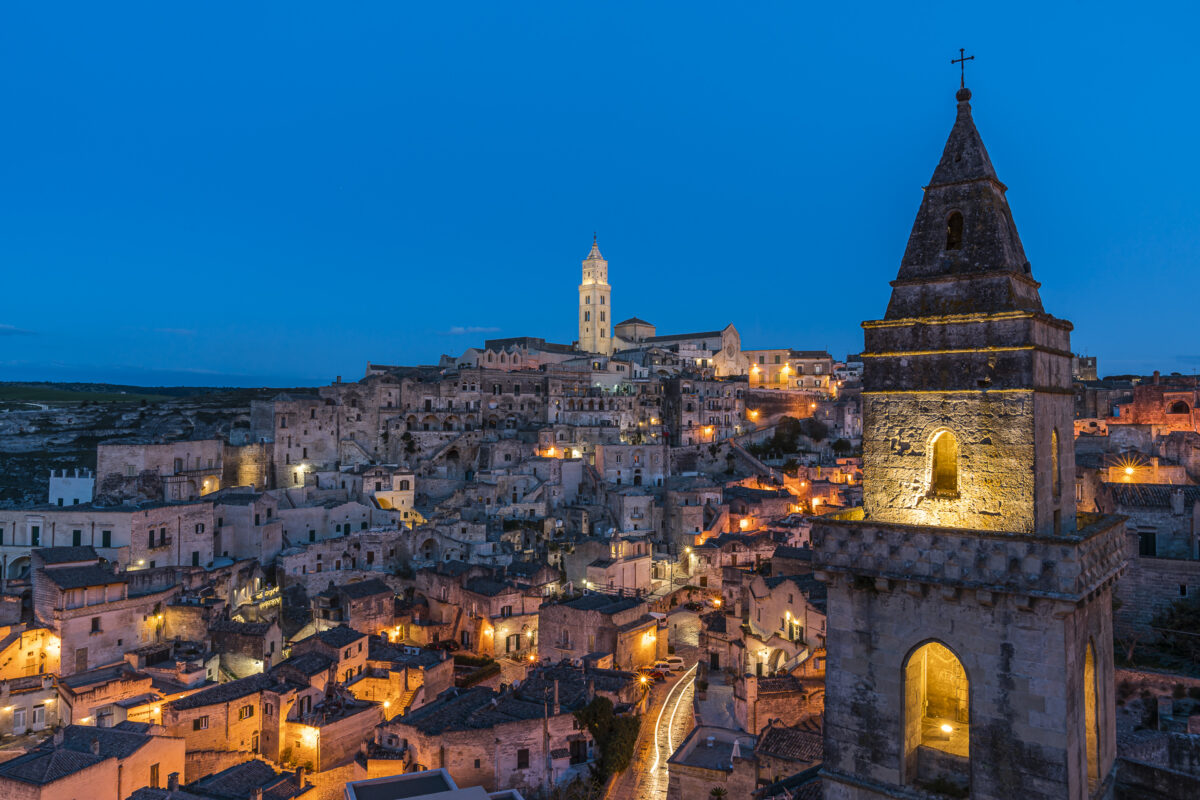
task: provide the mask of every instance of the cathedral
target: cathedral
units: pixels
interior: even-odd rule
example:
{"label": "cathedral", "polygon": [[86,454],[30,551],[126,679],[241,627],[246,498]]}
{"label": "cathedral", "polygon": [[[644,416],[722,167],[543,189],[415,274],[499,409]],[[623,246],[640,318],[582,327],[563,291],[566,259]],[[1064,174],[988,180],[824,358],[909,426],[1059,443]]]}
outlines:
{"label": "cathedral", "polygon": [[1111,798],[1116,747],[1111,591],[1123,565],[1123,518],[1075,515],[1070,324],[1045,312],[999,179],[972,118],[969,89],[957,93],[957,117],[917,214],[883,319],[864,322],[863,435],[863,508],[817,520],[813,530],[814,570],[828,587],[828,656],[823,783],[828,800],[912,797],[931,790],[982,800]]}
{"label": "cathedral", "polygon": [[749,374],[749,362],[742,352],[740,336],[732,323],[719,330],[658,336],[655,325],[634,316],[614,325],[612,315],[612,289],[608,281],[608,261],[603,258],[594,234],[591,250],[582,263],[582,279],[579,286],[578,315],[579,337],[574,346],[582,353],[610,356],[623,351],[622,360],[662,363],[659,356],[667,355],[681,367],[709,369],[718,377],[724,377]]}

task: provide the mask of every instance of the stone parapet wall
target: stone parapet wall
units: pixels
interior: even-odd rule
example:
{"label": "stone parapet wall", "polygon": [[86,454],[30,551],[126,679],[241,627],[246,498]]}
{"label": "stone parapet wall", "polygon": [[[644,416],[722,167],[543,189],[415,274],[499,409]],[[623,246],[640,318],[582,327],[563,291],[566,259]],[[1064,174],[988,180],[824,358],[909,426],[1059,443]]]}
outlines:
{"label": "stone parapet wall", "polygon": [[1114,613],[1114,626],[1118,635],[1124,637],[1139,635],[1144,638],[1153,633],[1147,627],[1156,615],[1169,609],[1173,603],[1181,598],[1180,586],[1187,587],[1188,596],[1193,596],[1200,588],[1200,561],[1135,557],[1129,559],[1127,568],[1116,586],[1115,594],[1121,605]]}
{"label": "stone parapet wall", "polygon": [[1107,516],[1070,535],[1050,537],[1024,534],[927,527],[822,517],[815,521],[812,532],[813,566],[818,573],[844,573],[878,579],[939,584],[953,587],[1076,601],[1117,577],[1124,565],[1124,517]]}

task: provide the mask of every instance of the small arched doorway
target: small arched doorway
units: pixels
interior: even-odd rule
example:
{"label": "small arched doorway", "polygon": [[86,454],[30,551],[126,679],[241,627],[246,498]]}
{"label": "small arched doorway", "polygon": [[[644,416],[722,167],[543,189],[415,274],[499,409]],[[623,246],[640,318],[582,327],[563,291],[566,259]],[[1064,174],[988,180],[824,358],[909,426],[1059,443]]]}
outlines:
{"label": "small arched doorway", "polygon": [[905,783],[912,784],[918,781],[936,778],[934,771],[966,788],[969,784],[970,696],[969,682],[963,664],[951,650],[939,642],[931,641],[916,648],[910,655],[904,667],[904,723]]}

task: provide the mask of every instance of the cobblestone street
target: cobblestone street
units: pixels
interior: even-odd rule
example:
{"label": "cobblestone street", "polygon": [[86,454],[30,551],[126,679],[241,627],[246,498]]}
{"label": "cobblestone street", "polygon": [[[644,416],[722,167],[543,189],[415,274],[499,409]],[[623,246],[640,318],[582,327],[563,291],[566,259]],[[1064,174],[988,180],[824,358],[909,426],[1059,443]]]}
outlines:
{"label": "cobblestone street", "polygon": [[693,701],[699,626],[698,614],[681,609],[669,615],[675,652],[685,660],[686,669],[677,673],[665,684],[657,684],[652,691],[650,703],[643,717],[642,729],[630,768],[612,783],[606,796],[608,800],[665,800],[669,778],[668,758],[693,728]]}

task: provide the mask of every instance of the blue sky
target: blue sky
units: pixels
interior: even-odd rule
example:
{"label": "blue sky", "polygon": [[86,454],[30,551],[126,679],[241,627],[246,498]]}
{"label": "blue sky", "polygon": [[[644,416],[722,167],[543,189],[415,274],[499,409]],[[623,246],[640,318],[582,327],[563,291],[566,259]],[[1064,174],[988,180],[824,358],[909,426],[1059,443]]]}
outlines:
{"label": "blue sky", "polygon": [[609,262],[616,318],[639,315],[666,332],[738,325],[745,347],[827,348],[839,356],[861,349],[860,320],[881,317],[920,198],[953,121],[957,47],[978,55],[966,72],[978,124],[1003,182],[1048,312],[1075,322],[1074,348],[1099,357],[1101,372],[1200,370],[1193,306],[1200,289],[1195,84],[1200,65],[1195,8],[1116,4],[947,4],[671,3],[156,3],[9,3],[0,26],[0,290],[0,380],[102,380],[137,383],[304,384],[360,376],[367,362],[430,363],[491,336],[538,335],[561,342],[574,339],[576,285],[593,229]]}

